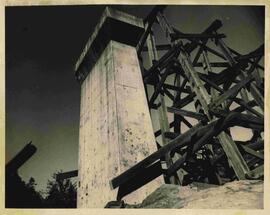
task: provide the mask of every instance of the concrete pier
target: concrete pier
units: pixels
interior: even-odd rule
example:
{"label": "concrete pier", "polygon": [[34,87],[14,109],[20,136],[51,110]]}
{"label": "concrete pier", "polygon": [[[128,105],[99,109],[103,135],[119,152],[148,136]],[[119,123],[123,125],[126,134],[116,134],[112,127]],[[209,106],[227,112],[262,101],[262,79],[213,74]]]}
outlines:
{"label": "concrete pier", "polygon": [[[106,8],[94,32],[87,43],[84,50],[75,67],[76,77],[81,84],[80,130],[79,139],[78,195],[77,202],[77,208],[103,208],[108,201],[116,200],[117,190],[111,190],[109,183],[110,180],[134,165],[156,150],[155,140],[145,93],[139,64],[135,47],[140,37],[144,30],[142,20],[121,12]],[[130,204],[140,202],[148,195],[161,185],[163,179],[160,177],[125,197],[124,200]]]}

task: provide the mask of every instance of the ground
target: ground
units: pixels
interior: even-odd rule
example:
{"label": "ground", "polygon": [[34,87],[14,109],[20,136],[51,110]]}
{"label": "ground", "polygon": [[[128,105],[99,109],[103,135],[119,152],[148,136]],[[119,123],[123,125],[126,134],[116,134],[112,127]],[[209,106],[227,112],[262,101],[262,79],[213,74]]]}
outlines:
{"label": "ground", "polygon": [[221,186],[208,185],[197,183],[182,187],[177,185],[165,184],[160,187],[146,198],[141,204],[135,205],[128,205],[129,208],[173,208],[196,209],[263,209],[263,181],[257,180],[243,180],[239,181],[235,181],[227,183]]}

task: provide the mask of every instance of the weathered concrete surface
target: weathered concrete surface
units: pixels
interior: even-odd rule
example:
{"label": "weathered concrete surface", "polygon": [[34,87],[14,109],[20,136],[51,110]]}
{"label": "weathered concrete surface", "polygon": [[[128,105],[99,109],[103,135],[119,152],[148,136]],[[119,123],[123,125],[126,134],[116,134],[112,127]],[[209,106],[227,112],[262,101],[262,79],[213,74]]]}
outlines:
{"label": "weathered concrete surface", "polygon": [[[96,63],[92,70],[82,84],[81,89],[81,103],[79,145],[79,174],[78,197],[78,207],[101,208],[108,202],[116,199],[117,190],[111,190],[109,186],[109,181],[121,173],[134,165],[156,150],[155,140],[140,70],[135,47],[111,41],[103,52],[100,58]],[[148,195],[161,185],[161,177],[127,196],[124,200],[129,203],[136,203],[140,202]]]}
{"label": "weathered concrete surface", "polygon": [[[107,7],[102,16],[93,33],[89,39],[75,67],[75,74],[76,78],[81,84],[81,97],[79,142],[78,191],[77,206],[80,208],[102,208],[110,201],[116,200],[117,194],[117,189],[111,190],[109,185],[109,181],[121,173],[137,163],[156,150],[156,145],[141,74],[136,50],[135,48],[141,35],[144,31],[142,19],[108,8]],[[137,203],[141,201],[148,195],[161,185],[161,177],[160,179],[151,182],[147,185],[127,196],[124,200],[130,203]]]}
{"label": "weathered concrete surface", "polygon": [[243,180],[241,181],[236,181],[227,183],[222,186],[215,186],[207,188],[201,187],[201,185],[192,185],[181,187],[182,186],[164,184],[154,192],[147,197],[142,203],[135,206],[127,206],[130,208],[172,208],[195,209],[263,209],[263,181],[253,181]]}

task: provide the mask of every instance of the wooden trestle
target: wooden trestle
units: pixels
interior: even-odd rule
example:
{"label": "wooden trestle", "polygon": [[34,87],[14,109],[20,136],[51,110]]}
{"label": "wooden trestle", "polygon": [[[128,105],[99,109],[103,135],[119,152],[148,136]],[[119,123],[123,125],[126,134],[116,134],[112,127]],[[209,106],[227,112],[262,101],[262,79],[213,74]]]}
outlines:
{"label": "wooden trestle", "polygon": [[[264,143],[263,139],[264,121],[264,67],[259,64],[264,55],[264,44],[251,53],[242,55],[226,45],[223,39],[225,35],[218,32],[222,25],[221,21],[216,20],[204,31],[200,34],[187,34],[170,25],[163,12],[166,6],[156,6],[144,20],[145,30],[137,46],[138,57],[141,61],[141,68],[150,111],[156,110],[157,115],[152,114],[152,118],[157,117],[160,129],[155,132],[158,150],[131,168],[111,180],[110,184],[113,189],[119,187],[117,200],[139,188],[159,176],[163,174],[166,183],[185,185],[194,181],[217,184],[221,184],[236,179],[255,179],[262,178],[264,173]],[[249,141],[236,141],[232,136],[229,129],[234,126],[238,126],[251,129],[253,136]],[[168,44],[155,44],[155,33],[152,28],[154,23],[159,24],[166,36]],[[187,126],[188,131],[182,132],[183,125]],[[168,113],[173,113],[173,119],[169,120]],[[148,58],[145,56],[144,52],[148,52]],[[148,61],[149,69],[145,68]]]}

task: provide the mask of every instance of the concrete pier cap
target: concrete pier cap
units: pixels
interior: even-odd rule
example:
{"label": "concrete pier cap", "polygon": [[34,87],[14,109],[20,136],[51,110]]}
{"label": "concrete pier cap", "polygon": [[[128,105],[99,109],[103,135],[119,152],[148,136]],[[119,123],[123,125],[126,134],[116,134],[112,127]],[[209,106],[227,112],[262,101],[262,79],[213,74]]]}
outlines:
{"label": "concrete pier cap", "polygon": [[109,42],[112,40],[128,45],[132,46],[136,46],[138,42],[144,31],[144,25],[142,19],[123,12],[106,7],[103,13],[99,22],[96,26],[91,36],[85,46],[74,68],[76,80],[80,83],[82,83],[97,61]]}

